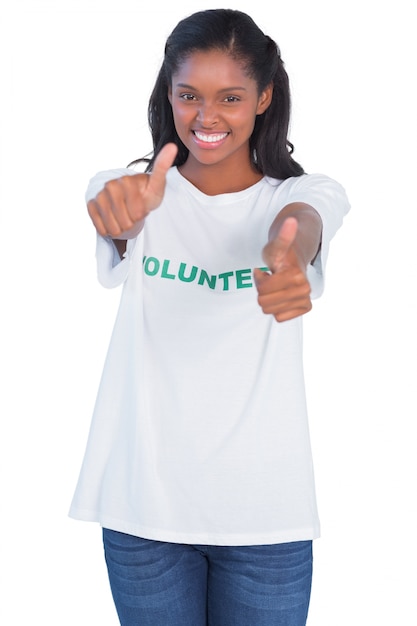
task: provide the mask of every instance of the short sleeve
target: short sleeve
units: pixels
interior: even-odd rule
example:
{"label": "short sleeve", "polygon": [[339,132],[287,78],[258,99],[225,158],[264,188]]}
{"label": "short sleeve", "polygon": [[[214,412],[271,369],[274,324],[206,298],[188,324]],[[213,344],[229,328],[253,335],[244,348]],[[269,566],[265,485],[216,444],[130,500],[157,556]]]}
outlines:
{"label": "short sleeve", "polygon": [[[104,287],[111,288],[117,287],[125,281],[129,273],[130,264],[135,247],[137,238],[127,241],[127,248],[123,258],[121,259],[114,243],[110,237],[103,237],[97,234],[96,251],[97,268],[98,280]],[[98,172],[90,181],[85,194],[86,202],[96,197],[104,187],[107,182],[128,175],[134,175],[138,172],[127,168],[114,169]]]}
{"label": "short sleeve", "polygon": [[344,218],[350,209],[350,205],[344,188],[336,181],[322,174],[308,174],[288,179],[281,184],[281,192],[284,196],[284,205],[294,202],[301,202],[311,205],[321,216],[323,226],[321,246],[320,251],[313,263],[308,268],[307,274],[312,290],[312,298],[317,298],[322,294],[324,287],[324,281],[325,269],[329,251],[330,242],[342,224]]}

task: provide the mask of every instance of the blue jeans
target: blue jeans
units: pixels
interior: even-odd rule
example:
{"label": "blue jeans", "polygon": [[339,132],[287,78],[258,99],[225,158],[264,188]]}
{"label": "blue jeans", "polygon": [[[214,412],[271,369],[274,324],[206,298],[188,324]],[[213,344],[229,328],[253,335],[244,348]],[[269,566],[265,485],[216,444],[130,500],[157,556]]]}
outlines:
{"label": "blue jeans", "polygon": [[105,554],[111,588],[121,626],[305,626],[310,596],[312,572],[312,541],[305,541],[272,545],[231,547],[175,544],[148,540],[110,530],[103,529]]}

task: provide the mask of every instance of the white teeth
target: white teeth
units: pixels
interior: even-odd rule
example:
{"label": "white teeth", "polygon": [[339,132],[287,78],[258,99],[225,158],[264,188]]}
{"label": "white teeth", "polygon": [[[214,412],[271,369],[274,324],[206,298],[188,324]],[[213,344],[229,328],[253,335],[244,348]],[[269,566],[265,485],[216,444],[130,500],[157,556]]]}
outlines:
{"label": "white teeth", "polygon": [[197,131],[193,131],[198,139],[205,142],[210,143],[220,141],[226,137],[228,133],[211,134],[209,135],[204,134]]}

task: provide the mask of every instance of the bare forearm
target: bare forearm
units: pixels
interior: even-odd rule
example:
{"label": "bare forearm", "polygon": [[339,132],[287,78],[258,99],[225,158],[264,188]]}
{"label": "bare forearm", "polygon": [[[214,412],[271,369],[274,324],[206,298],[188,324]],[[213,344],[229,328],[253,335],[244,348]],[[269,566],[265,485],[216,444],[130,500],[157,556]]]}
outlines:
{"label": "bare forearm", "polygon": [[144,224],[145,220],[141,220],[141,221],[137,223],[134,227],[129,230],[122,233],[117,237],[113,237],[113,241],[115,245],[121,259],[122,259],[127,247],[127,240],[132,239],[138,236],[138,234],[142,231]]}
{"label": "bare forearm", "polygon": [[270,245],[276,240],[285,220],[290,217],[295,218],[298,224],[297,232],[293,246],[298,258],[305,268],[312,262],[319,252],[321,240],[322,228],[322,222],[319,214],[313,207],[305,203],[297,202],[287,205],[281,210],[270,227],[268,238]]}

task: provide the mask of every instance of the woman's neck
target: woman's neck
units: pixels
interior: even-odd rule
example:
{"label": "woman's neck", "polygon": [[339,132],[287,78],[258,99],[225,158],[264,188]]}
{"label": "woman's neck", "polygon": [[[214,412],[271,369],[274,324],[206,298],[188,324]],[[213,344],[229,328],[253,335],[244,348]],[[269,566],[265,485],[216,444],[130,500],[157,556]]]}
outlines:
{"label": "woman's neck", "polygon": [[255,184],[264,177],[250,162],[246,167],[237,168],[232,166],[228,167],[223,163],[209,165],[203,164],[189,158],[184,164],[178,167],[179,173],[203,193],[207,195],[216,195],[241,191]]}

